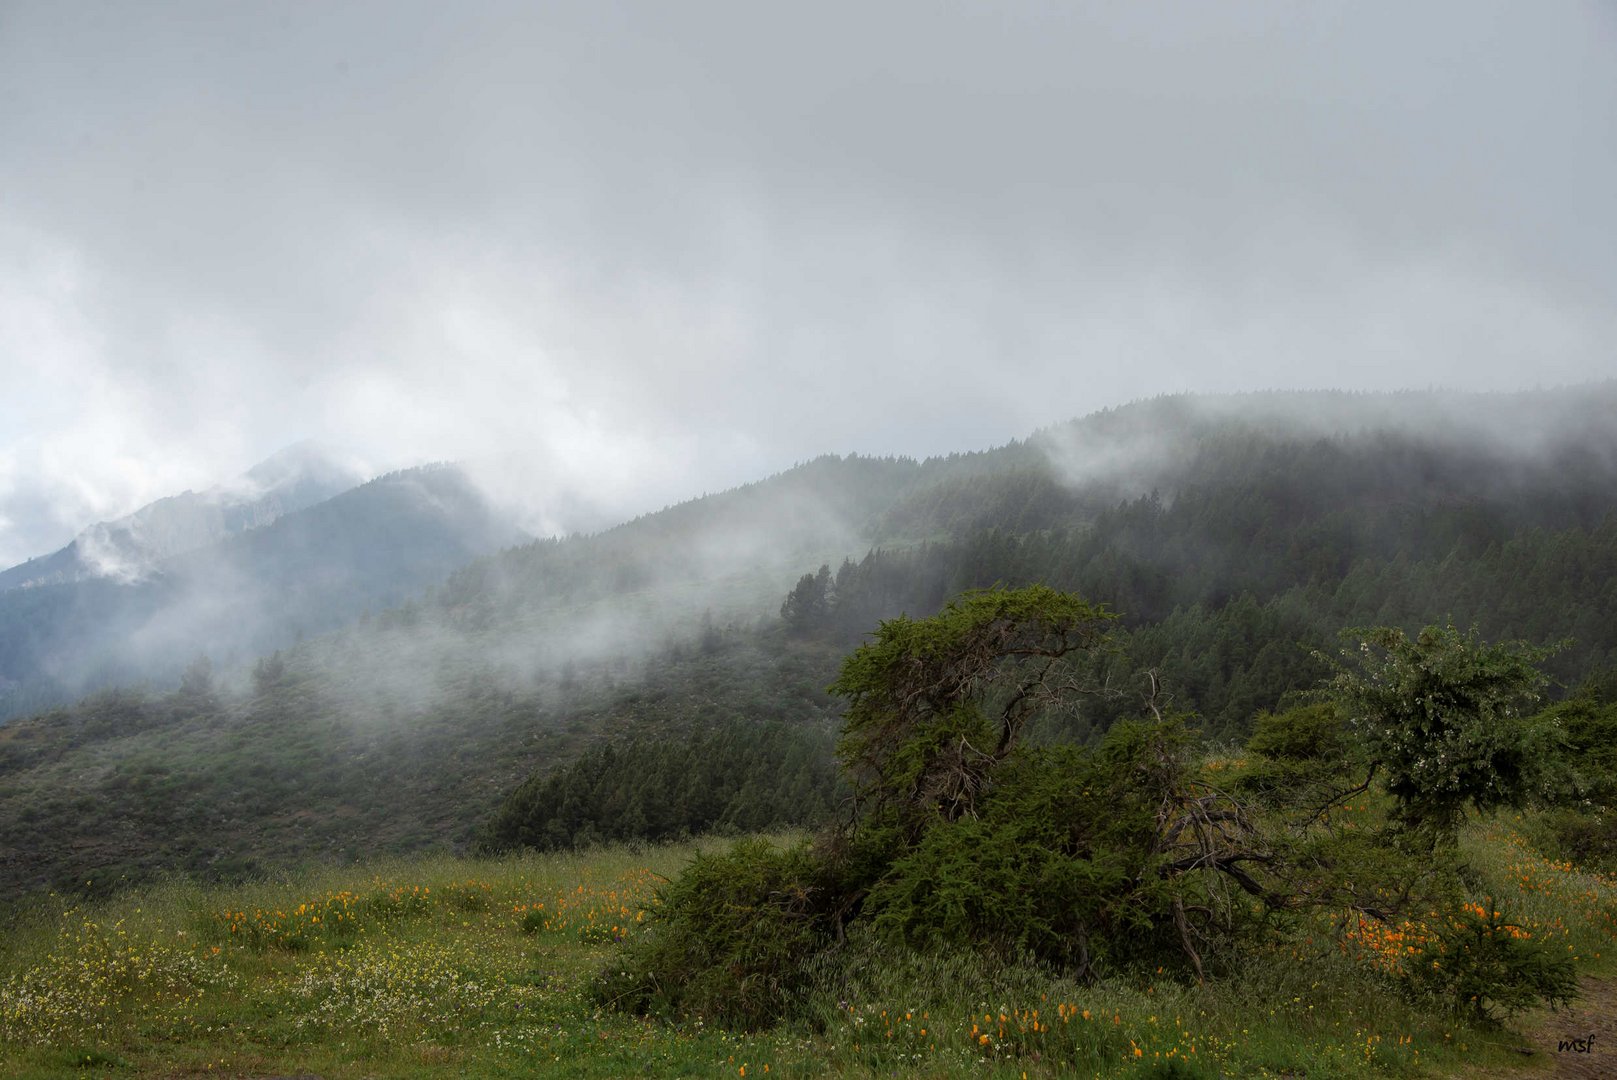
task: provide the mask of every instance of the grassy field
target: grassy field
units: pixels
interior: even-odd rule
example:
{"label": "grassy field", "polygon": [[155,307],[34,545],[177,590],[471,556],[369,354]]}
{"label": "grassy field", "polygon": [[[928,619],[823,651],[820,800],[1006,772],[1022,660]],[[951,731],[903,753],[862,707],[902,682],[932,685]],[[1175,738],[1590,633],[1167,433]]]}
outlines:
{"label": "grassy field", "polygon": [[[174,883],[91,904],[51,897],[12,915],[0,949],[0,1075],[11,1077],[110,1075],[173,1077],[652,1076],[734,1077],[887,1076],[939,1077],[1196,1076],[1346,1077],[1533,1073],[1555,1058],[1553,1044],[1527,1059],[1515,1049],[1534,1040],[1532,1016],[1513,1029],[1485,1030],[1415,1009],[1396,993],[1388,971],[1398,963],[1401,931],[1344,933],[1329,919],[1201,988],[1164,979],[1080,985],[1040,970],[957,956],[904,956],[852,941],[864,957],[848,974],[829,970],[805,1003],[808,1020],[770,1032],[743,1035],[693,1021],[677,1026],[600,1009],[589,998],[592,976],[612,961],[617,940],[638,932],[655,906],[658,881],[677,872],[696,848],[684,846],[486,861],[441,858],[312,870],[286,879],[226,888]],[[1534,855],[1509,821],[1473,825],[1463,840],[1482,887],[1475,898],[1507,905],[1524,928],[1564,946],[1592,975],[1608,972],[1617,949],[1617,881]]]}

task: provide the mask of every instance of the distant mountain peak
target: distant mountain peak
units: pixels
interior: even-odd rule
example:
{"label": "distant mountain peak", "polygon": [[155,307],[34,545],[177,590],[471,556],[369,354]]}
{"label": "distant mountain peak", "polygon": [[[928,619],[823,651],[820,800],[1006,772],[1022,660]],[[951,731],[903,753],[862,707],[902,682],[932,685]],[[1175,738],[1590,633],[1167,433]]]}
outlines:
{"label": "distant mountain peak", "polygon": [[241,478],[256,485],[262,490],[277,489],[302,482],[318,480],[342,484],[342,490],[355,486],[372,475],[372,470],[353,456],[317,440],[304,439],[284,447],[247,470]]}
{"label": "distant mountain peak", "polygon": [[353,457],[313,440],[302,440],[276,452],[240,476],[200,492],[187,491],[154,501],[124,517],[88,526],[67,547],[0,572],[0,590],[102,578],[128,583],[146,577],[162,560],[207,546],[246,530],[266,525],[286,514],[320,503],[367,480],[370,471]]}

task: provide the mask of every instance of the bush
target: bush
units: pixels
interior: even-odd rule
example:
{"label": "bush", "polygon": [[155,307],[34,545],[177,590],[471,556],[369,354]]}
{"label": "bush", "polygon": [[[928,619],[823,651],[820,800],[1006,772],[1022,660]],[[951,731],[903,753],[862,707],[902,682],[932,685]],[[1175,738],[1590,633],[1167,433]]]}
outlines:
{"label": "bush", "polygon": [[804,965],[844,924],[867,923],[890,943],[927,949],[974,948],[1058,965],[1079,978],[1094,978],[1098,968],[1181,966],[1202,977],[1204,950],[1222,945],[1250,905],[1234,895],[1264,893],[1252,872],[1272,859],[1239,805],[1199,780],[1189,763],[1187,730],[1179,716],[1115,724],[1098,747],[1028,747],[1022,729],[1039,711],[1069,706],[1076,687],[1072,658],[1103,643],[1108,614],[1072,596],[1041,587],[969,593],[930,620],[889,619],[871,642],[850,654],[832,691],[850,700],[839,751],[856,793],[857,819],[816,850],[742,843],[726,855],[697,860],[666,892],[657,925],[599,985],[600,1001],[631,1009],[701,1015],[749,1028],[781,1019],[804,981]]}
{"label": "bush", "polygon": [[1524,818],[1520,826],[1534,849],[1551,860],[1573,863],[1585,870],[1609,874],[1617,872],[1617,811],[1604,806],[1595,805],[1587,807],[1561,807]]}
{"label": "bush", "polygon": [[763,840],[746,840],[719,855],[698,855],[678,879],[662,890],[646,933],[628,943],[619,961],[597,979],[596,1002],[635,1012],[704,1018],[751,1030],[783,1017],[806,981],[805,964],[830,941],[819,868],[806,843],[782,850]]}
{"label": "bush", "polygon": [[1324,702],[1298,707],[1276,714],[1263,713],[1256,718],[1253,734],[1245,746],[1252,760],[1231,781],[1234,793],[1264,805],[1281,809],[1313,808],[1334,801],[1338,793],[1353,787],[1365,775],[1366,765],[1352,744],[1347,725],[1333,704]]}
{"label": "bush", "polygon": [[1577,993],[1577,971],[1573,959],[1536,940],[1494,907],[1491,899],[1483,904],[1468,904],[1410,958],[1405,979],[1415,995],[1436,999],[1456,1011],[1469,1013],[1480,1022],[1493,1025],[1508,1016],[1546,1002],[1554,1009],[1567,1004]]}
{"label": "bush", "polygon": [[1278,714],[1263,713],[1256,718],[1253,733],[1246,745],[1249,751],[1275,761],[1337,763],[1350,756],[1351,744],[1347,727],[1332,703],[1317,703],[1294,708]]}
{"label": "bush", "polygon": [[992,949],[1004,958],[1024,954],[1068,968],[1081,978],[1093,977],[1097,963],[1176,964],[1184,959],[1170,909],[1179,887],[1161,872],[1157,813],[1162,793],[1136,781],[1135,768],[1156,746],[1131,725],[1119,725],[1097,751],[1073,747],[1027,749],[1000,768],[977,816],[932,823],[916,845],[894,858],[870,892],[864,910],[884,937],[918,948],[971,946]]}

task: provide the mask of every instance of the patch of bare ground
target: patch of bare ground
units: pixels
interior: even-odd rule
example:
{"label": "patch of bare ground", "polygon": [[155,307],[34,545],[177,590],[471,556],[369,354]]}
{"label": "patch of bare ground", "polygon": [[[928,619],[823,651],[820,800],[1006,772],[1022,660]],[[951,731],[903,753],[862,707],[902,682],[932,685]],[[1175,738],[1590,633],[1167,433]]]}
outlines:
{"label": "patch of bare ground", "polygon": [[1560,1011],[1540,1010],[1525,1016],[1496,1038],[1500,1045],[1521,1051],[1521,1066],[1514,1068],[1465,1068],[1451,1075],[1479,1080],[1522,1075],[1573,1080],[1617,1080],[1617,978],[1584,977],[1580,982],[1580,997],[1569,1007]]}

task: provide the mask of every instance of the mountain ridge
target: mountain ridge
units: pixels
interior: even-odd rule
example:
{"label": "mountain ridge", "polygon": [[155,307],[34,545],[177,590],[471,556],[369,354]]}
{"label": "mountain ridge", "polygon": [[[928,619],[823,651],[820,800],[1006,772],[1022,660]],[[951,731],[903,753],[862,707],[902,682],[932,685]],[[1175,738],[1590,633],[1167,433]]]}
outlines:
{"label": "mountain ridge", "polygon": [[105,577],[131,584],[156,570],[159,563],[316,504],[364,482],[367,471],[313,440],[302,440],[279,451],[248,469],[240,476],[200,492],[186,491],[157,499],[120,518],[91,524],[62,548],[0,571],[0,591]]}
{"label": "mountain ridge", "polygon": [[[824,693],[841,656],[884,618],[929,615],[960,590],[1037,582],[1079,593],[1120,613],[1114,645],[1089,674],[1116,693],[1086,700],[1078,713],[1040,718],[1039,737],[1089,741],[1138,706],[1132,691],[1147,670],[1212,739],[1240,739],[1258,714],[1317,684],[1338,630],[1355,625],[1469,622],[1488,638],[1577,639],[1551,663],[1566,687],[1617,666],[1617,383],[1494,400],[1492,414],[1461,394],[1447,397],[1459,419],[1432,424],[1412,397],[1404,421],[1321,431],[1249,409],[1227,417],[1183,397],[1092,416],[989,451],[916,459],[823,456],[751,485],[679,504],[592,535],[537,540],[480,555],[396,605],[308,635],[251,666],[216,664],[176,690],[120,688],[0,728],[0,889],[134,878],[179,867],[211,875],[254,873],[291,862],[474,843],[490,821],[531,812],[509,801],[603,743],[701,741],[713,733],[803,729],[807,745],[835,728],[836,708]],[[635,835],[634,800],[600,789],[577,804],[614,819],[585,821],[565,798],[568,825],[518,820],[517,835]],[[1373,419],[1379,398],[1347,406]]]}
{"label": "mountain ridge", "polygon": [[366,612],[404,602],[474,557],[527,538],[504,513],[491,506],[457,466],[437,465],[388,473],[209,544],[155,561],[134,579],[99,577],[0,591],[0,717],[68,700],[77,693],[123,682],[172,679],[200,653],[228,665],[340,626]]}

